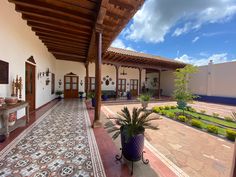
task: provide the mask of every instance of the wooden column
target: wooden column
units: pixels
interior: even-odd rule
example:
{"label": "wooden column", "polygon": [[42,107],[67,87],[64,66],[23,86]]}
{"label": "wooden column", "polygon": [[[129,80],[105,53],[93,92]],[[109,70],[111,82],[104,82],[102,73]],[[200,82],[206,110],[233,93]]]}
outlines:
{"label": "wooden column", "polygon": [[236,140],[235,142],[234,149],[234,153],[233,158],[231,170],[231,176],[229,177],[236,177]]}
{"label": "wooden column", "polygon": [[161,80],[161,70],[159,70],[158,73],[158,98],[162,97],[161,96],[160,88]]}
{"label": "wooden column", "polygon": [[116,71],[116,97],[117,99],[119,94],[118,91],[119,93],[118,87],[119,73],[119,68],[120,66],[119,65],[115,65]]}
{"label": "wooden column", "polygon": [[89,72],[89,63],[85,63],[86,72],[85,83],[85,89],[86,95],[86,99],[88,99],[88,86]]}
{"label": "wooden column", "polygon": [[139,68],[139,96],[142,92],[142,85],[140,84],[142,84],[141,80],[142,76],[141,73],[142,75],[142,68]]}
{"label": "wooden column", "polygon": [[97,54],[95,60],[95,98],[96,102],[95,109],[95,113],[94,117],[93,128],[96,127],[101,127],[102,125],[100,121],[100,117],[101,103],[101,76],[102,58],[102,32],[96,32],[96,36]]}

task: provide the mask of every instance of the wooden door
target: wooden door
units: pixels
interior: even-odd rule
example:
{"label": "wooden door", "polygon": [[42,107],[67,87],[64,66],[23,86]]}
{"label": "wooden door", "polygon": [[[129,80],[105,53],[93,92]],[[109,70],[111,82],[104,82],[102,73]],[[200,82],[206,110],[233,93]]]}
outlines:
{"label": "wooden door", "polygon": [[78,78],[79,80],[78,76],[64,76],[64,98],[77,98],[78,96],[79,89],[78,88]]}
{"label": "wooden door", "polygon": [[121,92],[125,92],[126,90],[126,79],[119,79],[118,82],[118,91]]}
{"label": "wooden door", "polygon": [[131,79],[130,82],[130,91],[132,96],[137,96],[138,94],[138,80],[136,79]]}
{"label": "wooden door", "polygon": [[33,111],[35,110],[35,66],[31,64],[27,63],[26,62],[25,69],[25,89],[26,101],[29,103],[30,109],[28,110]]}
{"label": "wooden door", "polygon": [[88,92],[94,92],[95,90],[95,77],[89,77],[88,80]]}

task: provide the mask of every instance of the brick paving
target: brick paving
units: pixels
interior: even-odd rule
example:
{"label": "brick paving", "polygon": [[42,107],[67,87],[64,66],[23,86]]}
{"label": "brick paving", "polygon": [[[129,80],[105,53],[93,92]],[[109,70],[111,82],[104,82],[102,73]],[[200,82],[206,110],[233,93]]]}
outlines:
{"label": "brick paving", "polygon": [[[232,163],[232,160],[234,144],[231,142],[206,133],[190,127],[184,125],[173,120],[168,119],[163,117],[163,119],[157,121],[160,129],[158,131],[148,130],[146,132],[146,136],[149,141],[154,147],[191,177],[225,177],[229,176]],[[235,110],[236,107],[224,105],[203,103],[201,102],[193,102],[193,107],[199,110],[204,108],[208,113],[213,112],[219,113],[223,116],[228,115],[232,111],[230,110]],[[121,108],[126,105],[107,105],[106,107],[111,111],[115,113],[121,109]],[[175,102],[160,102],[156,103],[151,103],[149,107],[156,105],[175,105]],[[134,107],[140,107],[140,104],[129,104],[127,108],[131,109]]]}

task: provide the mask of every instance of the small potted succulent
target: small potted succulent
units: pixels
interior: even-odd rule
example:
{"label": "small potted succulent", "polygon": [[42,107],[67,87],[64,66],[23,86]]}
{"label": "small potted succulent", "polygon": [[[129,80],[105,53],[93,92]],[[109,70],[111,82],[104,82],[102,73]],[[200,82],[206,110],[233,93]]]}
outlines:
{"label": "small potted succulent", "polygon": [[95,93],[94,92],[90,92],[88,95],[88,98],[90,98],[92,103],[92,107],[95,107],[96,103],[95,97]]}
{"label": "small potted succulent", "polygon": [[145,109],[148,107],[148,104],[151,98],[150,94],[144,93],[146,94],[141,94],[139,98],[140,101],[144,110]]}
{"label": "small potted succulent", "polygon": [[58,90],[57,89],[56,94],[58,96],[58,100],[59,99],[63,98],[60,96],[64,93],[62,92],[64,91]]}
{"label": "small potted succulent", "polygon": [[110,118],[111,120],[114,119],[114,123],[109,122],[105,125],[108,130],[109,133],[114,132],[112,138],[115,139],[120,135],[121,135],[121,137],[122,155],[128,160],[133,161],[137,161],[141,159],[143,154],[144,142],[144,133],[145,129],[150,129],[157,130],[158,126],[151,123],[153,120],[157,120],[160,118],[156,116],[154,117],[149,117],[153,112],[152,110],[148,111],[144,110],[141,108],[133,108],[132,115],[131,114],[127,107],[125,107],[121,110],[120,114],[118,111],[118,117]]}

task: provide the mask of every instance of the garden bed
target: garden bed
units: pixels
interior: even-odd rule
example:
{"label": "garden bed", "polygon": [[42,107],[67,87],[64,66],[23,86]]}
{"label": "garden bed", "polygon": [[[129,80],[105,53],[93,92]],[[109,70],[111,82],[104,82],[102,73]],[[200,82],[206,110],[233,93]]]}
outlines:
{"label": "garden bed", "polygon": [[174,106],[163,106],[165,107],[159,106],[161,107],[153,107],[153,111],[157,113],[158,114],[163,115],[167,117],[183,123],[188,125],[202,130],[209,133],[216,135],[225,137],[230,140],[234,141],[236,136],[236,122],[232,121],[228,121],[218,117],[204,114],[202,113],[197,112],[193,109],[192,108],[188,109],[189,111],[185,110],[183,114],[183,110],[179,109]]}

